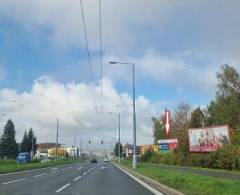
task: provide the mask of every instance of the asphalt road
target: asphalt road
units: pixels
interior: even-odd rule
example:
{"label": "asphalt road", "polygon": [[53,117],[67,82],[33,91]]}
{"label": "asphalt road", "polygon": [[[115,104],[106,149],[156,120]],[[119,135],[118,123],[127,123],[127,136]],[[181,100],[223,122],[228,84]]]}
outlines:
{"label": "asphalt road", "polygon": [[96,164],[92,164],[87,162],[83,164],[76,164],[66,165],[37,170],[15,173],[0,175],[0,195],[48,195],[52,194],[77,195],[152,195],[152,192],[149,191],[140,184],[121,171],[110,163],[99,162]]}

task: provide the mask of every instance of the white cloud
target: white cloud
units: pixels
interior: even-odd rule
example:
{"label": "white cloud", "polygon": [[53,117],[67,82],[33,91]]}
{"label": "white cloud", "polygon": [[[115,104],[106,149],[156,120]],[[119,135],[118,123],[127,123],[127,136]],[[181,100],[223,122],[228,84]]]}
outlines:
{"label": "white cloud", "polygon": [[[60,142],[68,144],[73,144],[73,132],[86,143],[90,138],[95,146],[99,147],[100,140],[104,140],[107,145],[112,144],[114,140],[114,132],[117,127],[117,117],[110,115],[104,115],[102,124],[104,129],[101,129],[99,120],[102,119],[100,115],[95,113],[92,95],[92,89],[90,85],[85,83],[71,83],[63,84],[55,81],[47,76],[43,76],[36,81],[29,92],[25,92],[17,93],[17,91],[12,89],[1,89],[0,94],[1,103],[0,106],[7,114],[1,124],[8,118],[12,118],[16,126],[17,134],[17,140],[20,141],[24,131],[32,126],[38,137],[40,142],[45,141],[55,141],[56,125],[56,118],[59,117],[60,121]],[[122,128],[122,139],[125,144],[127,142],[132,143],[132,114],[131,99],[128,94],[119,94],[110,81],[105,79],[103,83],[104,87],[104,113],[111,111],[116,112],[120,111],[122,116],[122,120],[121,124]],[[137,135],[138,143],[151,143],[152,139],[151,122],[151,116],[156,113],[152,102],[151,102],[143,96],[137,98]],[[99,97],[100,91],[100,87],[96,85],[95,92],[98,105],[100,105]],[[118,109],[114,106],[119,104],[124,106]],[[16,103],[9,101],[16,100]]]}
{"label": "white cloud", "polygon": [[[120,53],[126,53],[126,51],[138,47],[138,49],[146,47],[144,43],[148,43],[153,38],[164,30],[164,27],[173,14],[172,10],[182,4],[172,0],[168,1],[158,0],[149,1],[141,0],[124,1],[115,0],[111,1],[102,1],[103,37],[104,48],[109,52],[117,51]],[[0,2],[0,13],[20,23],[22,26],[31,31],[45,31],[50,32],[50,37],[54,44],[60,45],[63,47],[70,47],[77,46],[84,47],[80,5],[79,0],[75,0],[71,1],[67,0],[43,0],[39,1],[23,0],[4,0]],[[91,0],[89,1],[83,1],[86,18],[88,32],[90,45],[92,49],[98,49],[98,30],[99,26],[98,11],[98,0]]]}

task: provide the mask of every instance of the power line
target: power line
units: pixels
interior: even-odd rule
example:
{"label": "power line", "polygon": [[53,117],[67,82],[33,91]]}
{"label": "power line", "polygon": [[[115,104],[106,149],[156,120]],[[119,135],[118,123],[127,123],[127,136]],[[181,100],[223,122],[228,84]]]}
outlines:
{"label": "power line", "polygon": [[100,67],[101,71],[100,69],[101,73],[100,71],[101,91],[101,112],[103,115],[103,81],[102,83],[103,75],[103,58],[102,53],[103,55],[102,48],[102,5],[101,0],[99,0],[99,51],[100,63]]}
{"label": "power line", "polygon": [[83,7],[83,3],[82,0],[80,0],[80,4],[82,16],[82,20],[84,31],[84,37],[86,49],[88,58],[88,62],[90,75],[90,79],[93,92],[93,97],[95,106],[95,110],[97,114],[97,104],[95,95],[95,91],[93,78],[92,63],[90,54],[89,49],[88,40],[86,27],[85,16]]}
{"label": "power line", "polygon": [[100,0],[98,1],[99,5],[99,53],[100,69],[100,84],[101,90],[100,94],[101,108],[101,118],[100,123],[101,131],[103,139],[104,139],[104,133],[103,129],[104,127],[103,123],[104,124],[103,107],[103,55],[102,38],[102,1]]}

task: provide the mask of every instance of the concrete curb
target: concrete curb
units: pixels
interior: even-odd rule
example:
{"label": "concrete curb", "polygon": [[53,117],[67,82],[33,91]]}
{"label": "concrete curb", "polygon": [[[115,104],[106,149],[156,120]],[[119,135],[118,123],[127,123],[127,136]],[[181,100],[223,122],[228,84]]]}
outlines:
{"label": "concrete curb", "polygon": [[128,172],[145,183],[151,186],[157,190],[161,192],[166,195],[184,195],[183,193],[176,190],[160,183],[154,180],[133,171],[123,166],[121,166],[115,163],[111,163],[114,165],[119,168],[124,170]]}

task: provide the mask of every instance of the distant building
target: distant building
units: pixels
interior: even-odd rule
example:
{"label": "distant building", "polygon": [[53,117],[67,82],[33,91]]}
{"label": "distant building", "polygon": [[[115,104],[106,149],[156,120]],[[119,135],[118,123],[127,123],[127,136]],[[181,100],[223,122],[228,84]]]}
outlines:
{"label": "distant building", "polygon": [[159,149],[158,145],[150,144],[152,145],[142,145],[141,148],[141,155],[143,155],[149,150],[153,152],[158,152],[159,150]]}
{"label": "distant building", "polygon": [[[133,156],[133,145],[127,143],[127,145],[126,143],[123,147],[123,157],[128,157]],[[140,146],[136,146],[136,153],[137,155],[141,155],[141,147]]]}
{"label": "distant building", "polygon": [[[37,149],[35,157],[38,158],[42,158],[51,156],[50,155],[49,150],[54,148],[56,147],[56,143],[50,142],[48,143],[38,143],[37,145]],[[58,148],[61,148],[62,146],[63,145],[59,143],[58,146]]]}

